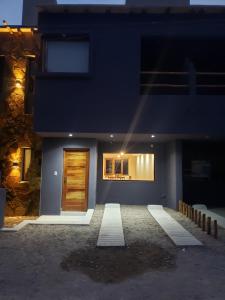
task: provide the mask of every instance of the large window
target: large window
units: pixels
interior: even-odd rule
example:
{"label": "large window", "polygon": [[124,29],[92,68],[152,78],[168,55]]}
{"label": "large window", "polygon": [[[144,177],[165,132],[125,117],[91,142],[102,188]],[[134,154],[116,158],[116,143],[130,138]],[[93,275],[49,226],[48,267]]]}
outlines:
{"label": "large window", "polygon": [[154,181],[154,154],[130,153],[103,153],[103,180],[135,180],[150,181]]}
{"label": "large window", "polygon": [[28,181],[28,171],[30,166],[31,160],[31,149],[29,148],[22,148],[22,158],[21,175],[21,181]]}
{"label": "large window", "polygon": [[89,40],[74,40],[72,41],[47,41],[47,45],[46,62],[45,67],[47,72],[66,73],[89,73]]}

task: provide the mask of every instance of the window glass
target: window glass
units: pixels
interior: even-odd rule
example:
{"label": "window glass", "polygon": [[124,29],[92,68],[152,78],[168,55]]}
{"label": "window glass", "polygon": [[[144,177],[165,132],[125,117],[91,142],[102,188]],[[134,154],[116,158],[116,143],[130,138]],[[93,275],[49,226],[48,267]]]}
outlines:
{"label": "window glass", "polygon": [[110,174],[112,174],[113,170],[112,168],[113,164],[112,166],[112,160],[108,159],[106,159],[105,163],[106,167],[105,172],[107,175]]}
{"label": "window glass", "polygon": [[117,174],[122,174],[122,167],[121,160],[115,160],[115,169],[114,173]]}
{"label": "window glass", "polygon": [[28,171],[30,166],[31,158],[31,149],[29,148],[22,148],[22,162],[21,179],[23,181],[27,181],[28,179]]}
{"label": "window glass", "polygon": [[149,154],[137,153],[126,153],[122,154],[118,153],[103,153],[103,180],[135,180],[150,181],[154,181],[154,154],[148,153]]}
{"label": "window glass", "polygon": [[55,72],[76,73],[87,73],[89,70],[89,41],[48,41],[47,43],[46,72]]}

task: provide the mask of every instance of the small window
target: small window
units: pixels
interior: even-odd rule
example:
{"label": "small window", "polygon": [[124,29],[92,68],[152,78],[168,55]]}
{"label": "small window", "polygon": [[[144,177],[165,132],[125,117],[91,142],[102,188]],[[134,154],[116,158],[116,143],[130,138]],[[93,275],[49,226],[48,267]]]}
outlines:
{"label": "small window", "polygon": [[21,176],[21,181],[28,181],[28,171],[30,167],[31,159],[31,149],[29,148],[22,148],[22,159]]}
{"label": "small window", "polygon": [[131,180],[154,181],[154,154],[130,153],[121,154],[119,153],[103,153],[103,180]]}
{"label": "small window", "polygon": [[89,73],[89,41],[85,40],[77,40],[75,41],[47,41],[46,69],[47,72],[72,73]]}

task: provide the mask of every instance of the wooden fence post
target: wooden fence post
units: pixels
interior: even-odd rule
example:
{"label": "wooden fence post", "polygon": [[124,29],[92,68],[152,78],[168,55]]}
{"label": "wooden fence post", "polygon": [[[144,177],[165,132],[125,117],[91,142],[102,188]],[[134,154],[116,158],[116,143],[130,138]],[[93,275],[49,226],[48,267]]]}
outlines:
{"label": "wooden fence post", "polygon": [[194,221],[196,225],[197,223],[197,212],[198,214],[197,209],[195,209],[194,212]]}
{"label": "wooden fence post", "polygon": [[188,217],[188,204],[186,204],[186,217]]}
{"label": "wooden fence post", "polygon": [[199,211],[198,214],[198,226],[201,227],[201,211]]}
{"label": "wooden fence post", "polygon": [[183,214],[186,215],[186,203],[184,201],[184,209]]}
{"label": "wooden fence post", "polygon": [[189,219],[191,219],[191,206],[189,204]]}
{"label": "wooden fence post", "polygon": [[207,234],[209,234],[210,236],[211,232],[211,217],[207,217]]}
{"label": "wooden fence post", "polygon": [[206,216],[204,213],[202,216],[202,231],[205,231],[206,225]]}
{"label": "wooden fence post", "polygon": [[184,214],[184,202],[182,200],[181,209],[181,213]]}
{"label": "wooden fence post", "polygon": [[189,206],[189,218],[192,219],[192,208],[193,207]]}
{"label": "wooden fence post", "polygon": [[179,202],[179,212],[182,213],[183,201],[181,199]]}
{"label": "wooden fence post", "polygon": [[189,205],[187,203],[187,208],[186,215],[187,219],[189,216]]}
{"label": "wooden fence post", "polygon": [[194,223],[194,208],[192,206],[192,220]]}
{"label": "wooden fence post", "polygon": [[218,231],[217,220],[214,220],[214,238],[217,239],[218,237]]}

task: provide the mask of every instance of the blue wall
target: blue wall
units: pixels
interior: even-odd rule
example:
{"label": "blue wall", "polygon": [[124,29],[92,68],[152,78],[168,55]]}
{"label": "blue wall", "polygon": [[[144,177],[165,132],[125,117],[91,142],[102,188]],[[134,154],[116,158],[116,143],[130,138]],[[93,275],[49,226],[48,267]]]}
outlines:
{"label": "blue wall", "polygon": [[[128,145],[127,152],[134,153],[155,153],[155,178],[154,182],[144,181],[108,181],[102,179],[102,160],[104,152],[121,152],[121,144],[100,143],[98,147],[98,172],[97,195],[97,203],[116,202],[123,204],[159,204],[175,208],[179,197],[178,195],[182,182],[182,168],[181,161],[177,158],[181,156],[180,148],[174,147],[167,143],[155,144],[154,148],[150,148],[150,144],[146,143],[132,144]],[[167,163],[169,159],[171,163]]]}
{"label": "blue wall", "polygon": [[178,201],[183,199],[182,192],[183,194],[182,179],[182,147],[181,142],[175,141],[168,143],[166,153],[166,163],[167,177],[166,186],[167,202],[167,206],[171,208],[176,209],[178,204]]}
{"label": "blue wall", "polygon": [[171,37],[198,40],[204,37],[213,39],[218,38],[225,40],[225,23],[223,14],[212,15],[184,14],[175,15],[171,14],[156,15],[146,14],[55,14],[41,13],[39,21],[40,32],[44,35],[55,35],[66,34],[70,35],[83,34],[89,35],[91,43],[91,64],[90,75],[83,77],[48,74],[42,73],[37,76],[35,109],[34,120],[36,132],[118,132],[123,133],[127,132],[138,109],[142,107],[139,120],[133,131],[137,132],[176,133],[225,135],[225,129],[223,120],[225,112],[225,96],[193,95],[155,95],[144,97],[139,96],[141,48],[141,38]]}
{"label": "blue wall", "polygon": [[[107,181],[102,179],[102,160],[104,152],[120,152],[122,144],[118,143],[113,144],[107,143],[98,143],[94,140],[77,139],[46,138],[44,141],[43,152],[40,212],[42,214],[60,214],[62,193],[63,159],[63,148],[90,148],[90,154],[89,194],[88,205],[89,208],[94,208],[96,203],[102,203],[117,202],[123,204],[161,204],[172,208],[176,208],[176,203],[180,198],[180,188],[182,188],[181,163],[181,149],[177,143],[167,143],[155,144],[153,149],[148,143],[128,144],[126,151],[132,153],[155,153],[155,178],[154,182],[140,181]],[[54,175],[54,171],[57,171],[57,176]]]}
{"label": "blue wall", "polygon": [[[97,167],[97,144],[95,140],[89,140],[61,139],[49,138],[44,140],[43,149],[42,172],[41,189],[40,210],[40,214],[60,214],[61,206],[62,193],[63,171],[63,148],[90,148],[90,162],[89,181],[88,204],[88,208],[94,208],[96,201],[96,189]],[[57,176],[54,175],[54,171],[57,171]]]}

